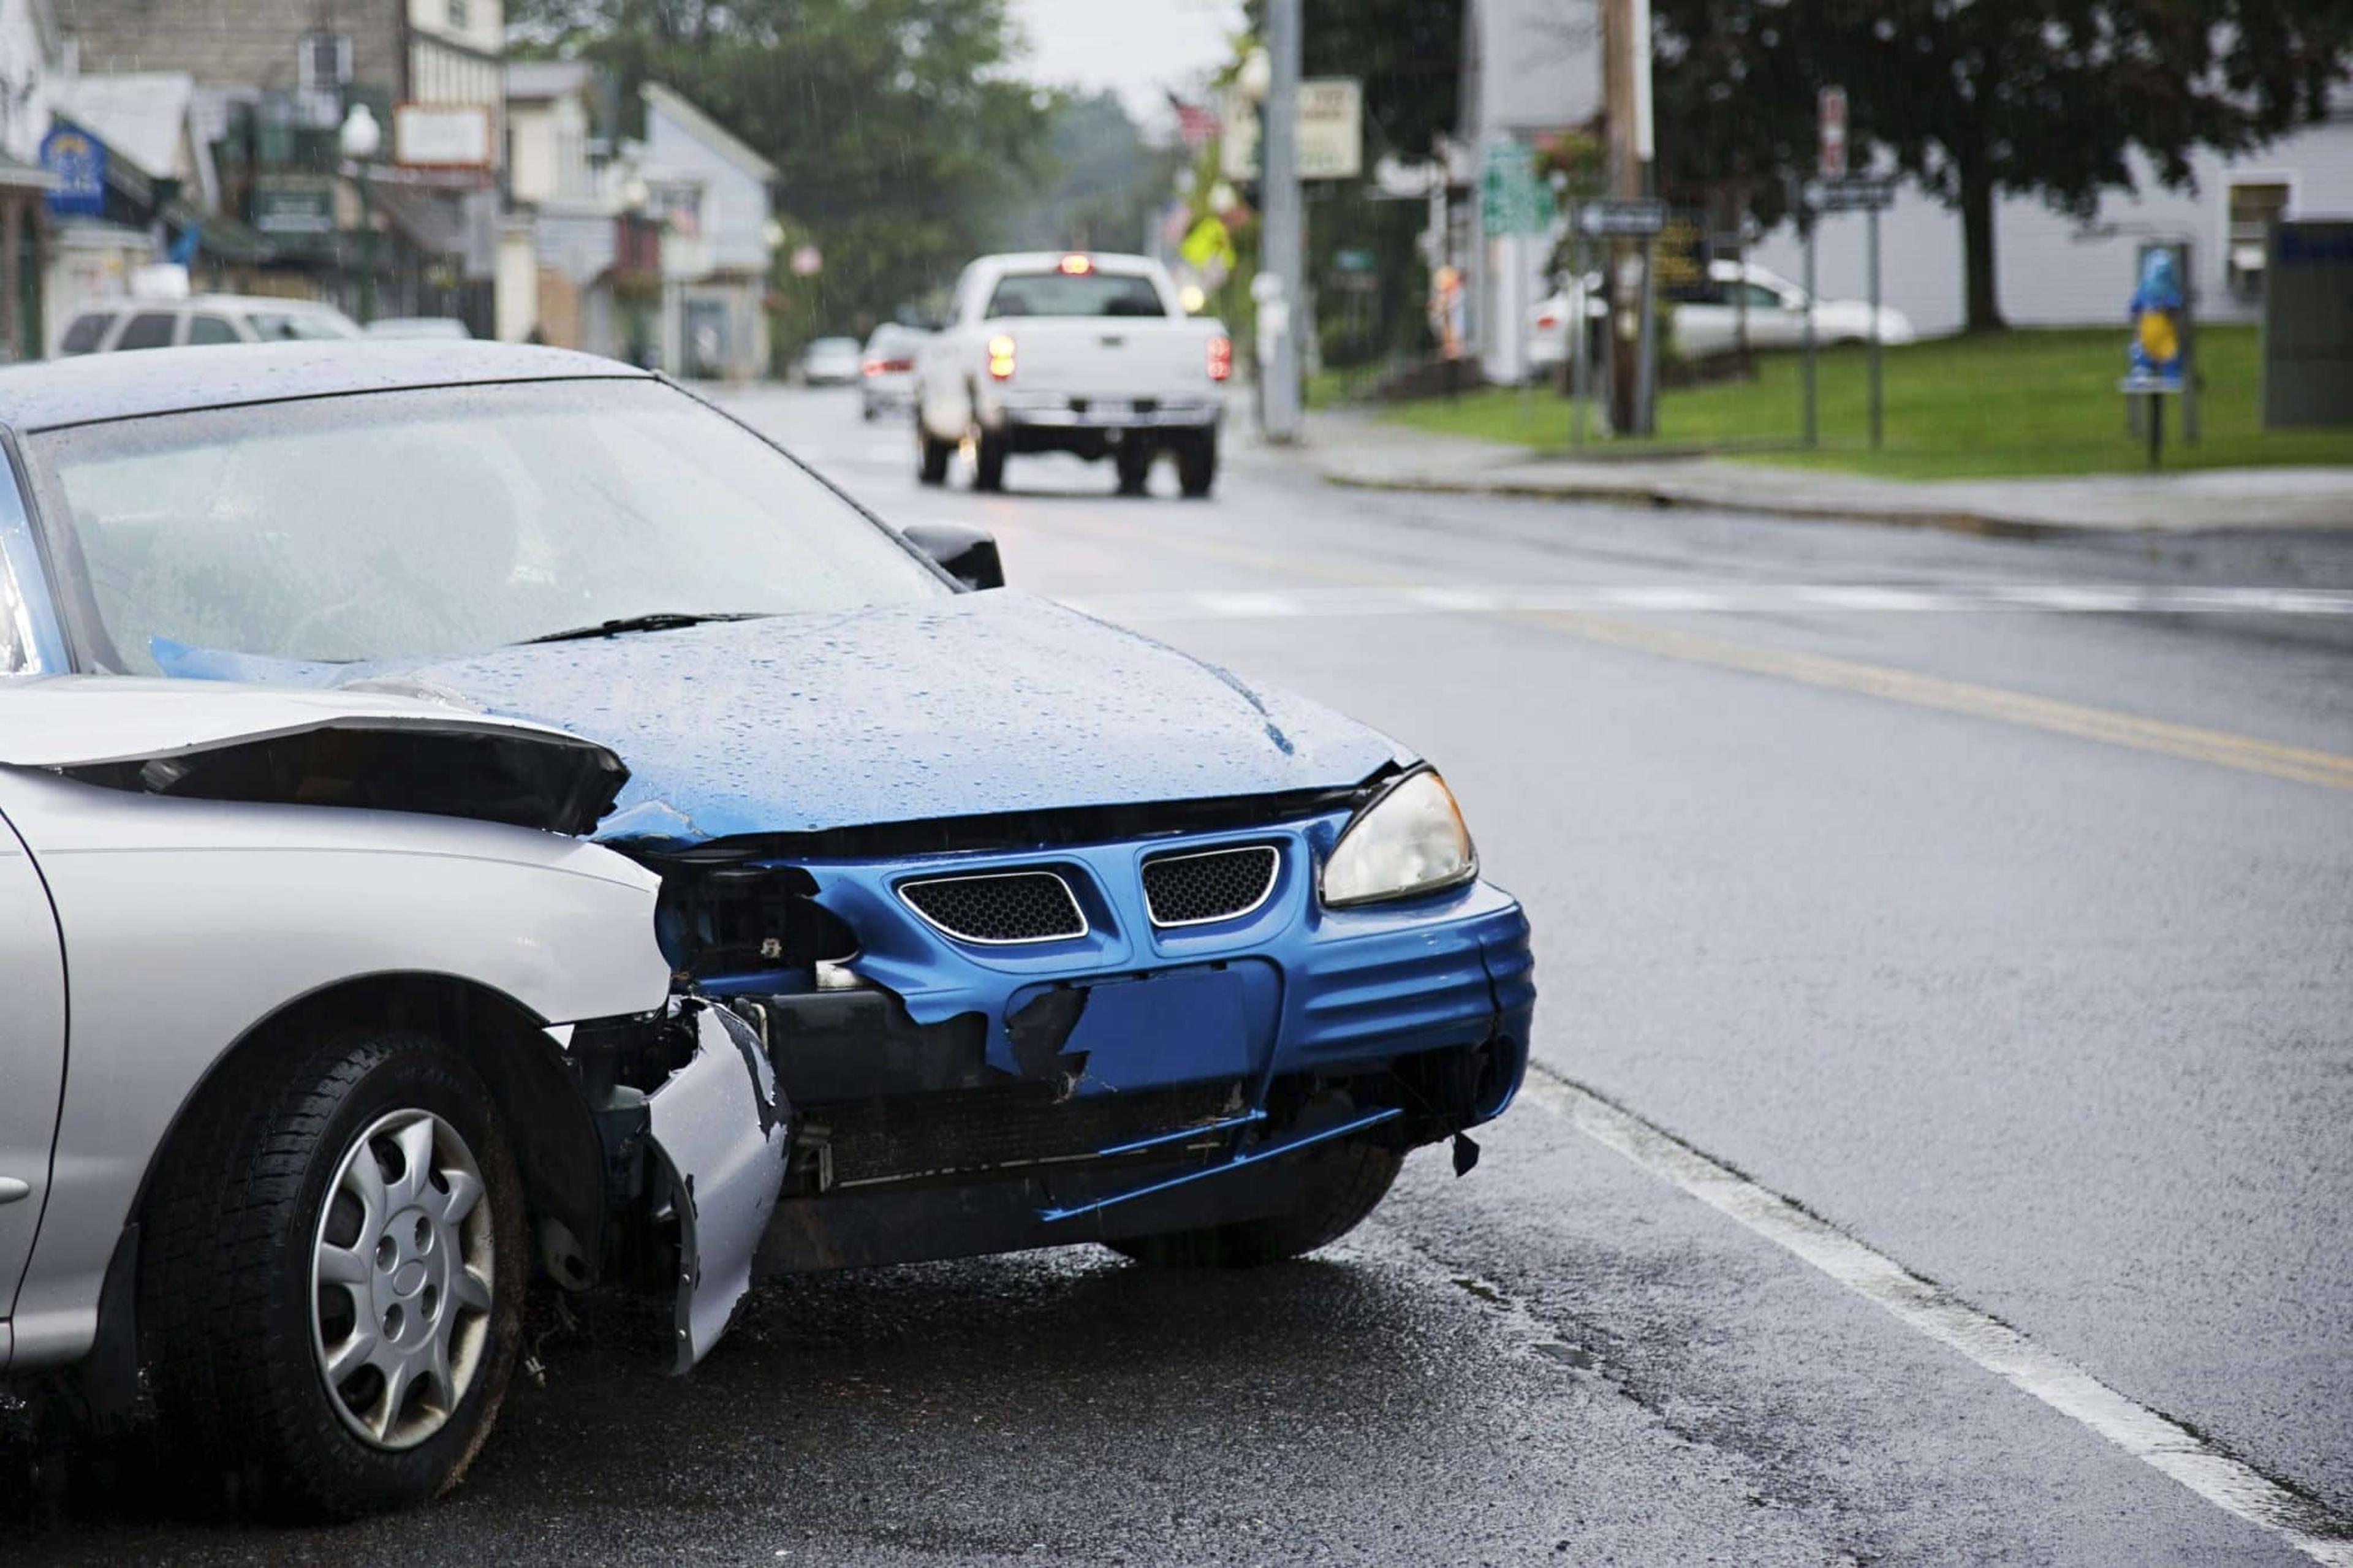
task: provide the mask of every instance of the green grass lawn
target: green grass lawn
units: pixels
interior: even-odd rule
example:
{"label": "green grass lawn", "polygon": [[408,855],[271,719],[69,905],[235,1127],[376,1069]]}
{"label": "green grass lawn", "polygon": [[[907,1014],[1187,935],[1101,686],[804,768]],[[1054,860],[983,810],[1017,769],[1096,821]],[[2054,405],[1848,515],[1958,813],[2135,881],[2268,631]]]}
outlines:
{"label": "green grass lawn", "polygon": [[[2022,331],[1979,338],[1954,338],[1885,351],[1884,447],[1875,454],[1866,447],[1867,353],[1859,346],[1822,352],[1819,363],[1820,448],[1756,449],[1774,441],[1794,443],[1801,430],[1801,355],[1765,355],[1757,379],[1662,393],[1657,447],[1725,447],[1762,461],[1906,479],[1968,478],[2145,469],[2146,446],[2127,434],[2116,381],[2125,370],[2126,332],[2116,330]],[[2353,428],[2267,433],[2259,428],[2258,341],[2253,327],[2205,326],[2198,333],[2204,374],[2201,442],[2193,447],[2179,442],[2178,400],[2168,400],[2165,464],[2168,468],[2288,464],[2353,464]],[[1571,405],[1556,394],[1490,387],[1458,399],[1420,401],[1390,410],[1388,416],[1417,428],[1551,449],[1568,447]],[[1598,451],[1637,452],[1645,443],[1596,442]]]}

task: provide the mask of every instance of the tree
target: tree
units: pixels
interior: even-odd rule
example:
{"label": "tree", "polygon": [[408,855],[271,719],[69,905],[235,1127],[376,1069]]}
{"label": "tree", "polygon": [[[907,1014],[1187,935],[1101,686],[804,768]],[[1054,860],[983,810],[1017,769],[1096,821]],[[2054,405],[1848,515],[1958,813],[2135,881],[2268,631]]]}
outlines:
{"label": "tree", "polygon": [[1147,226],[1166,197],[1184,155],[1181,148],[1155,147],[1146,142],[1114,92],[1067,99],[1057,107],[1045,153],[1046,178],[1006,210],[990,243],[1002,249],[1079,249],[1134,250],[1144,244]]}
{"label": "tree", "polygon": [[2144,177],[2170,189],[2191,184],[2193,151],[2247,152],[2325,112],[2327,92],[2353,63],[2353,6],[2337,0],[1657,0],[1654,74],[1662,184],[1674,190],[1726,181],[1745,184],[1759,217],[1771,222],[1783,209],[1783,181],[1812,171],[1816,91],[1831,84],[1849,93],[1851,158],[1878,151],[1962,216],[1968,330],[2000,329],[1993,213],[2000,195],[2036,195],[2061,211],[2090,216],[2105,191],[2137,189]]}
{"label": "tree", "polygon": [[615,77],[626,123],[640,83],[657,79],[682,93],[778,167],[779,210],[789,229],[820,247],[825,268],[815,279],[776,279],[781,347],[818,332],[864,328],[951,279],[956,267],[985,247],[1008,206],[1044,164],[1046,139],[1057,100],[1010,74],[1014,43],[1004,0],[510,0],[510,21],[533,48],[595,60]]}

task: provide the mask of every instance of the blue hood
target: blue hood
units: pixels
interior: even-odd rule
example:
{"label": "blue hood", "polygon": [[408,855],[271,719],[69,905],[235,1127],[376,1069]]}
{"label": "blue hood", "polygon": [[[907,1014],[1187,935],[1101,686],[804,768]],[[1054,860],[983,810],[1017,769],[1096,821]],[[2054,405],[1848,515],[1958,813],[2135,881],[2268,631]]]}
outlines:
{"label": "blue hood", "polygon": [[1261,689],[1163,645],[1041,599],[998,591],[843,614],[797,616],[512,648],[398,671],[371,667],[369,685],[439,687],[490,711],[555,725],[612,747],[633,775],[596,837],[659,847],[752,834],[815,832],[871,824],[1079,806],[1247,795],[1352,784],[1406,755],[1378,732],[1299,699]]}

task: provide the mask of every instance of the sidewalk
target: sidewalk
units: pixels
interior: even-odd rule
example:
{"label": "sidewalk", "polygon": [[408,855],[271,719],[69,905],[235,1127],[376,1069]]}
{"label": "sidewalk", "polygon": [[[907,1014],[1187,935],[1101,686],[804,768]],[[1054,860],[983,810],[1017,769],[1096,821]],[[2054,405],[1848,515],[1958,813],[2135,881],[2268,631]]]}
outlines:
{"label": "sidewalk", "polygon": [[1780,516],[1933,527],[1995,536],[2029,538],[2079,534],[2288,530],[2353,530],[2353,468],[2259,468],[2194,470],[2173,474],[1926,481],[1882,479],[1717,458],[1569,458],[1489,442],[1419,431],[1360,413],[1335,411],[1310,415],[1302,458],[1329,482],[1358,488],[1500,495],[1745,511]]}

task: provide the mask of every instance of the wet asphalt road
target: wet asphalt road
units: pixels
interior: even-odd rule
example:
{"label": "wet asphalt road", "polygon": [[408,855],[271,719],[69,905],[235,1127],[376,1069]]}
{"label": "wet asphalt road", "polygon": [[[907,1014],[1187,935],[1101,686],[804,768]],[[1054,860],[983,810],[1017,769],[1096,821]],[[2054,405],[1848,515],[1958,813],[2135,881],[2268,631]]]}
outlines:
{"label": "wet asphalt road", "polygon": [[[2298,751],[2353,754],[2353,616],[2071,611],[2089,586],[2353,588],[2353,541],[2311,537],[2018,544],[1862,526],[1333,490],[1269,454],[1238,451],[1213,502],[1114,500],[1107,468],[1016,458],[1006,497],[919,489],[902,426],[862,426],[849,396],[768,392],[736,402],[886,517],[976,521],[997,531],[1011,578],[1375,721],[1440,763],[1463,800],[1491,875],[1523,897],[1537,927],[1539,1059],[1790,1199],[2344,1519],[2353,1503],[2353,790],[2309,780]],[[1487,1158],[1467,1180],[1425,1152],[1369,1225],[1314,1261],[1245,1276],[1151,1274],[1090,1248],[765,1286],[723,1347],[685,1384],[659,1374],[659,1314],[618,1300],[538,1321],[544,1383],[521,1385],[466,1487],[438,1509],[338,1531],[255,1530],[191,1517],[161,1484],[169,1461],[131,1447],[55,1462],[0,1530],[0,1561],[292,1563],[2297,1563],[2295,1552],[1610,1150],[1533,1098],[1482,1136]],[[1810,592],[1827,585],[1905,590],[1887,609]],[[2024,585],[2045,608],[1986,610],[1969,596]]]}

